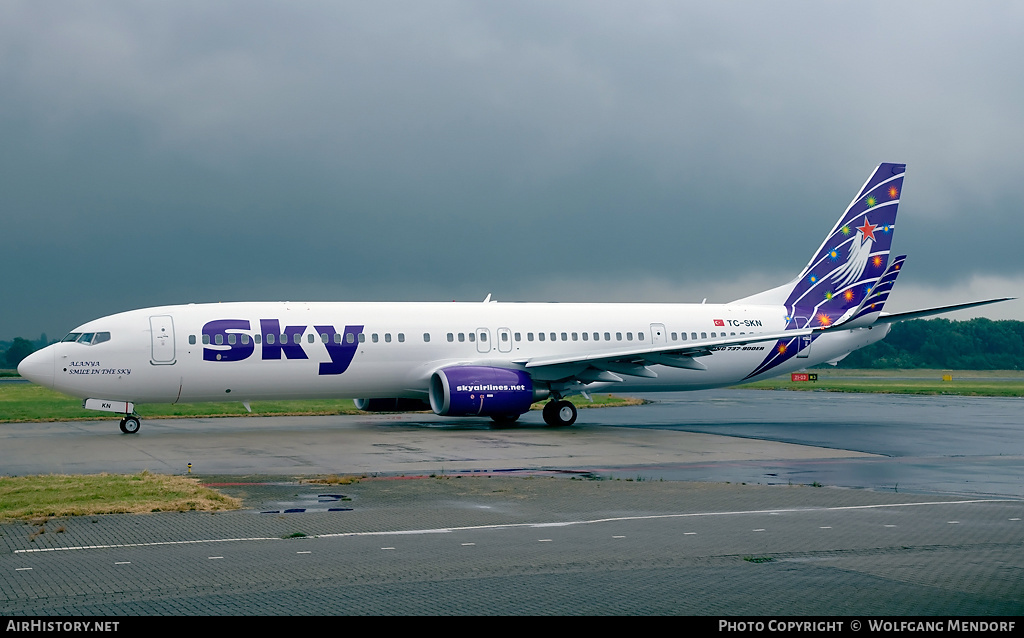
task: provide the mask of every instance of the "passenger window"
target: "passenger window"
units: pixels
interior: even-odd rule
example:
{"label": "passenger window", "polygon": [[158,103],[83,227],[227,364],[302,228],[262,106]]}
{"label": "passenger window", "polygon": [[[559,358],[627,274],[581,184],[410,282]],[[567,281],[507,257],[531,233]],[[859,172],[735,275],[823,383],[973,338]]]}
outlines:
{"label": "passenger window", "polygon": [[196,336],[194,335],[190,335],[189,338],[189,344],[191,345],[195,345],[196,343]]}
{"label": "passenger window", "polygon": [[481,342],[486,342],[487,340],[487,334],[486,332],[482,332],[479,336]]}
{"label": "passenger window", "polygon": [[691,333],[691,338],[694,340],[698,339],[696,331]]}
{"label": "passenger window", "polygon": [[314,343],[315,339],[314,334],[310,332],[307,336],[307,342],[310,344]]}
{"label": "passenger window", "polygon": [[228,343],[233,346],[236,342],[237,338],[235,334],[229,334],[228,337]]}
{"label": "passenger window", "polygon": [[622,341],[622,334],[621,332],[617,332],[616,335],[616,340],[618,341]]}
{"label": "passenger window", "polygon": [[582,332],[582,337],[583,341],[588,341],[588,333],[584,332],[583,334]]}
{"label": "passenger window", "polygon": [[358,339],[359,343],[365,343],[366,337],[365,333],[359,333],[358,335]]}
{"label": "passenger window", "polygon": [[202,341],[204,345],[206,345],[210,344],[210,336],[207,334],[203,334],[202,337]]}
{"label": "passenger window", "polygon": [[557,339],[556,333],[552,332],[551,332],[549,336],[551,341],[556,341]]}
{"label": "passenger window", "polygon": [[702,340],[707,338],[707,333],[705,332],[700,332]]}
{"label": "passenger window", "polygon": [[671,335],[671,340],[676,341],[677,339],[677,334],[676,332],[672,332]]}
{"label": "passenger window", "polygon": [[682,332],[681,334],[680,332],[681,340],[686,341],[687,339],[687,334],[684,332]]}
{"label": "passenger window", "polygon": [[520,342],[522,339],[521,337],[521,333],[517,332],[514,335],[514,339],[516,342]]}
{"label": "passenger window", "polygon": [[458,333],[458,341],[460,342],[464,342],[465,340],[465,333]]}
{"label": "passenger window", "polygon": [[534,333],[530,332],[528,332],[527,335],[527,341],[532,342],[534,339]]}
{"label": "passenger window", "polygon": [[561,335],[561,340],[563,341],[567,341],[567,334],[564,332],[562,332]]}
{"label": "passenger window", "polygon": [[606,341],[610,341],[611,339],[610,334],[609,332],[605,332],[604,335],[604,340]]}
{"label": "passenger window", "polygon": [[447,340],[448,342],[452,342],[454,341],[454,337],[453,333],[449,333],[451,332],[447,333]]}
{"label": "passenger window", "polygon": [[377,333],[373,333],[371,337],[372,342],[374,343],[378,343],[379,339],[378,335]]}
{"label": "passenger window", "polygon": [[341,344],[342,340],[342,336],[341,333],[333,333],[333,340],[335,344]]}
{"label": "passenger window", "polygon": [[538,337],[539,341],[545,341],[546,338],[545,333],[541,332],[539,334],[538,332]]}
{"label": "passenger window", "polygon": [[223,335],[221,334],[216,334],[215,337],[214,341],[216,345],[222,345],[223,343]]}
{"label": "passenger window", "polygon": [[354,338],[354,334],[350,332],[346,333],[345,338],[346,343],[350,344],[354,343],[355,339]]}
{"label": "passenger window", "polygon": [[423,333],[423,338],[424,342],[429,342],[430,340],[430,334],[428,333]]}
{"label": "passenger window", "polygon": [[327,333],[326,332],[320,334],[321,342],[325,344],[329,343],[329,337]]}
{"label": "passenger window", "polygon": [[627,341],[632,341],[633,339],[633,333],[631,332],[627,332],[626,335]]}
{"label": "passenger window", "polygon": [[384,338],[384,339],[386,343],[390,343],[391,341],[391,334],[389,333],[385,333]]}
{"label": "passenger window", "polygon": [[509,338],[509,337],[508,333],[504,332],[501,333],[501,338],[502,342],[508,342]]}
{"label": "passenger window", "polygon": [[398,336],[398,342],[403,342],[405,341],[405,337],[404,333],[398,333],[397,338]]}
{"label": "passenger window", "polygon": [[475,342],[476,340],[476,334],[474,333],[468,333],[468,337],[470,342]]}
{"label": "passenger window", "polygon": [[248,344],[250,340],[250,336],[247,334],[242,334],[241,336],[241,340],[242,344]]}
{"label": "passenger window", "polygon": [[644,341],[644,333],[640,332],[638,334],[638,340],[640,341]]}

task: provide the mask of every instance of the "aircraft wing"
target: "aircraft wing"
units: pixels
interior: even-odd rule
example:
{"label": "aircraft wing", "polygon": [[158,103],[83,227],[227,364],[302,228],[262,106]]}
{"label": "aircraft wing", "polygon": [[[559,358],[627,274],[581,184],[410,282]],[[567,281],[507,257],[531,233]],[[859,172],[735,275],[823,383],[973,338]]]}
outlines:
{"label": "aircraft wing", "polygon": [[658,374],[646,366],[658,364],[673,367],[700,370],[707,368],[695,358],[713,354],[713,349],[786,339],[821,332],[821,327],[690,341],[685,344],[637,347],[591,354],[538,357],[513,361],[529,370],[534,379],[553,380],[575,378],[585,383],[597,381],[622,381],[616,374],[652,378],[656,378]]}
{"label": "aircraft wing", "polygon": [[[812,334],[851,329],[851,321],[825,326],[766,333],[697,340],[681,344],[637,347],[591,354],[548,356],[516,360],[512,363],[524,366],[535,379],[547,381],[612,382],[623,381],[619,374],[656,379],[657,373],[647,366],[656,365],[697,370],[707,369],[697,358],[713,354],[714,349],[781,340],[787,340]],[[879,316],[871,325],[886,324],[1006,301],[1014,298],[1000,298]]]}

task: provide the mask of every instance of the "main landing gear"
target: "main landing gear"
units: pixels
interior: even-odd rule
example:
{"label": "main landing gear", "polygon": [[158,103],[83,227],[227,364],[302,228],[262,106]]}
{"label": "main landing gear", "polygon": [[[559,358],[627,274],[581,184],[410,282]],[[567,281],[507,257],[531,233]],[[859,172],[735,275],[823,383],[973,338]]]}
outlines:
{"label": "main landing gear", "polygon": [[554,400],[546,404],[543,409],[543,416],[544,420],[549,426],[556,427],[570,426],[577,420],[577,409],[570,401],[564,400]]}
{"label": "main landing gear", "polygon": [[514,426],[520,415],[516,414],[512,414],[508,415],[492,415],[491,418],[493,422],[492,427],[496,429],[510,428]]}
{"label": "main landing gear", "polygon": [[120,422],[120,428],[123,433],[128,434],[134,434],[139,431],[141,424],[140,419],[133,415],[126,415]]}

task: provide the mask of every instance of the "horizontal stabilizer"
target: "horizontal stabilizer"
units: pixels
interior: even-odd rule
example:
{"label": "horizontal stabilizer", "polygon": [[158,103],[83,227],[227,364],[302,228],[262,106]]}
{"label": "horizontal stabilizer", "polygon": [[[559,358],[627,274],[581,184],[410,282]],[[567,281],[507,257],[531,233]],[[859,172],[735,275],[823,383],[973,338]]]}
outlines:
{"label": "horizontal stabilizer", "polygon": [[880,323],[885,324],[920,318],[997,303],[1017,299],[1012,297],[1000,298],[932,308],[900,313],[890,314],[884,314],[875,321],[876,324]]}

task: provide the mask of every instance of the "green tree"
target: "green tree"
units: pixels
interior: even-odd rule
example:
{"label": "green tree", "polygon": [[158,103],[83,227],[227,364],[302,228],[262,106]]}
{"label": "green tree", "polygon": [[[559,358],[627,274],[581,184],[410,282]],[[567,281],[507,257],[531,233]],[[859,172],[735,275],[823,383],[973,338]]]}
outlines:
{"label": "green tree", "polygon": [[928,368],[951,369],[1024,369],[1024,321],[997,321],[981,318],[964,321],[941,319],[915,320],[894,324],[890,333],[884,340],[857,351],[841,361],[841,368]]}
{"label": "green tree", "polygon": [[9,368],[16,368],[21,361],[35,350],[32,342],[17,336],[5,354],[5,360]]}

